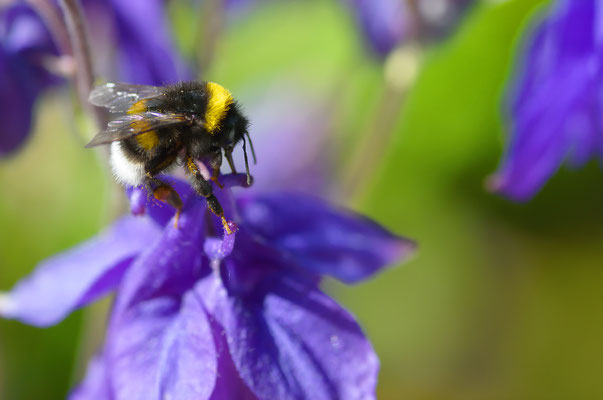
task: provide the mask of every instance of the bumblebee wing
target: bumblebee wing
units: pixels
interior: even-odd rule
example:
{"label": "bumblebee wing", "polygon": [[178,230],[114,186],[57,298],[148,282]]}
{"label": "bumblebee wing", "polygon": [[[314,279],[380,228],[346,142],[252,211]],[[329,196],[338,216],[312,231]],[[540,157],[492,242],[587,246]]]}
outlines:
{"label": "bumblebee wing", "polygon": [[184,125],[189,123],[186,117],[182,114],[168,113],[144,112],[146,113],[126,115],[110,121],[107,129],[98,133],[85,147],[92,147],[126,139],[131,137],[151,131],[163,128]]}
{"label": "bumblebee wing", "polygon": [[112,112],[125,112],[135,103],[140,100],[156,97],[162,94],[161,87],[145,85],[139,85],[119,83],[106,83],[96,87],[91,92],[89,96],[90,103],[94,105],[107,108]]}

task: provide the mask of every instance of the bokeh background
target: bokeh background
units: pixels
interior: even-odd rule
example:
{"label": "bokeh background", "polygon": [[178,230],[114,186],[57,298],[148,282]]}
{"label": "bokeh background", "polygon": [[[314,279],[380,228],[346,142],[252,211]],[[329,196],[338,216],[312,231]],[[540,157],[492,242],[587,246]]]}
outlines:
{"label": "bokeh background", "polygon": [[[415,239],[420,249],[410,262],[397,266],[361,285],[350,287],[326,281],[325,288],[356,315],[373,342],[382,363],[377,396],[382,399],[603,399],[603,268],[603,174],[595,161],[579,171],[562,169],[533,200],[524,204],[513,203],[484,189],[487,177],[496,170],[508,135],[508,124],[501,111],[505,86],[514,68],[522,37],[547,1],[477,1],[465,11],[455,28],[433,40],[407,43],[383,61],[370,52],[350,10],[334,0],[266,1],[230,16],[202,77],[225,85],[253,112],[258,106],[264,119],[298,118],[311,108],[315,116],[302,118],[309,140],[316,135],[329,135],[328,178],[331,199],[369,215],[396,233]],[[98,154],[83,147],[86,124],[73,110],[73,97],[66,87],[48,93],[38,102],[34,133],[20,152],[0,161],[0,290],[8,290],[42,260],[92,236],[112,220],[112,186]],[[39,329],[0,319],[0,399],[61,399],[82,376],[88,358],[101,340],[109,298],[90,308],[76,312],[56,327]],[[191,36],[199,19],[191,16],[186,1],[173,1],[169,9],[180,47],[189,55],[196,50]],[[271,99],[276,110],[281,96],[302,99],[289,109],[271,113]],[[280,134],[287,135],[286,123]]]}

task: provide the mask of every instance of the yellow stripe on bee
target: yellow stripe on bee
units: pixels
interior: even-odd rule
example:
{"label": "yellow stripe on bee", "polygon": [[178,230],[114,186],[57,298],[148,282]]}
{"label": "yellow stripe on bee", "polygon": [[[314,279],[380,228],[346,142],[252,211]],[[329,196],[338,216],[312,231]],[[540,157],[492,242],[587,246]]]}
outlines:
{"label": "yellow stripe on bee", "polygon": [[138,114],[146,112],[147,110],[146,100],[144,99],[136,102],[130,106],[130,107],[127,112],[129,114]]}
{"label": "yellow stripe on bee", "polygon": [[207,108],[205,114],[205,128],[208,133],[213,134],[217,128],[218,129],[225,117],[233,101],[233,97],[229,91],[220,85],[212,82],[207,82],[206,87],[209,96]]}
{"label": "yellow stripe on bee", "polygon": [[[159,138],[155,129],[150,131],[136,135],[135,138],[139,146],[146,150],[150,150],[156,147],[159,143]],[[144,131],[150,127],[149,123],[143,120],[139,120],[141,121],[136,121],[130,124],[133,129],[137,131]]]}

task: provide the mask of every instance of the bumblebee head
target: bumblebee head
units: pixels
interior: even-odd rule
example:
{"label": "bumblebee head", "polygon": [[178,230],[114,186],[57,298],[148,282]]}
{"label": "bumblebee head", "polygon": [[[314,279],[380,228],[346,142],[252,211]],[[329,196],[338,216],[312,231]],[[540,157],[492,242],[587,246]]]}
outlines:
{"label": "bumblebee head", "polygon": [[221,147],[228,151],[232,151],[236,145],[248,135],[248,128],[249,124],[247,119],[240,113],[237,107],[232,107],[224,121],[223,132],[221,139]]}
{"label": "bumblebee head", "polygon": [[249,128],[249,123],[246,117],[242,115],[238,107],[235,102],[228,113],[223,124],[223,129],[221,137],[221,146],[224,150],[225,155],[231,169],[236,172],[232,158],[232,154],[236,145],[241,141],[243,142],[243,150],[244,154],[248,185],[251,185],[251,176],[249,171],[249,167],[246,144],[246,139],[249,140],[252,152],[252,155],[255,163],[256,159],[254,150],[248,130]]}

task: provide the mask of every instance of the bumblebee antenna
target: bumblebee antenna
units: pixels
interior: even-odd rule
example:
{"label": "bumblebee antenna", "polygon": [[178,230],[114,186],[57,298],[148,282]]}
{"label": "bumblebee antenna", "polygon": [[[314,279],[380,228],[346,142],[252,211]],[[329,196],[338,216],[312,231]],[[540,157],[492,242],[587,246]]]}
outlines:
{"label": "bumblebee antenna", "polygon": [[245,132],[245,133],[249,141],[252,155],[254,163],[254,165],[257,164],[256,154],[254,148],[251,138],[248,131]]}
{"label": "bumblebee antenna", "polygon": [[247,181],[247,185],[250,186],[251,184],[251,176],[249,170],[248,155],[247,157],[246,141],[244,135],[242,138],[243,144],[243,148],[245,164],[246,169]]}

